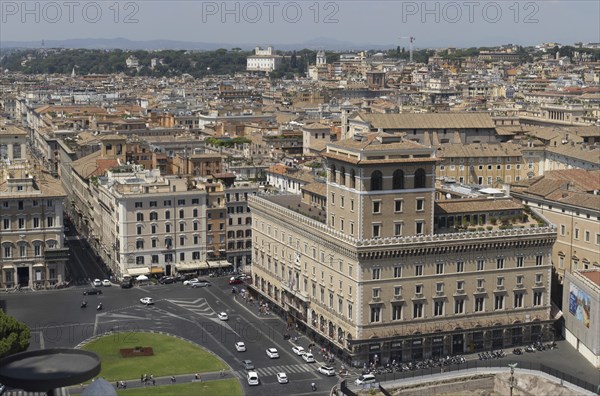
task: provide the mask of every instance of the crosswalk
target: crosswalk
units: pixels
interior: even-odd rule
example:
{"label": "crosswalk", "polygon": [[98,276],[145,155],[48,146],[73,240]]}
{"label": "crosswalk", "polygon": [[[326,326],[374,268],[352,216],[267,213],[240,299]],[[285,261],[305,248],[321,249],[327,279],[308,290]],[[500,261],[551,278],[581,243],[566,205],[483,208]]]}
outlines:
{"label": "crosswalk", "polygon": [[[316,366],[308,364],[298,364],[294,365],[287,365],[273,366],[254,369],[260,376],[264,376],[275,375],[280,372],[283,372],[287,374],[296,373],[316,372]],[[247,370],[238,370],[235,374],[240,378],[246,378]]]}
{"label": "crosswalk", "polygon": [[[45,396],[48,394],[45,392],[29,392],[21,390],[8,390],[2,395],[5,396]],[[69,396],[70,394],[67,388],[58,388],[60,389],[56,389],[54,395],[59,396]]]}
{"label": "crosswalk", "polygon": [[211,308],[209,304],[205,298],[197,298],[199,299],[191,300],[188,299],[184,300],[169,299],[168,301],[177,305],[183,308],[202,316],[212,318],[216,318],[216,312]]}

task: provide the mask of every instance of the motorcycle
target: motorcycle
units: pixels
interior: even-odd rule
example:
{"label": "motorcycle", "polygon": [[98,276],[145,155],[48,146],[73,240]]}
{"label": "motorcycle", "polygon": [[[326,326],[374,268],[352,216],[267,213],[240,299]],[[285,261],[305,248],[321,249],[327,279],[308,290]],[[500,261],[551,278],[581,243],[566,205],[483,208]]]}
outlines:
{"label": "motorcycle", "polygon": [[87,306],[87,302],[83,301],[85,302],[83,302],[82,301],[81,308],[86,308]]}
{"label": "motorcycle", "polygon": [[315,383],[311,383],[311,387],[312,391],[316,391],[317,389],[316,385]]}
{"label": "motorcycle", "polygon": [[99,303],[97,307],[97,310],[102,310],[103,306],[102,303]]}

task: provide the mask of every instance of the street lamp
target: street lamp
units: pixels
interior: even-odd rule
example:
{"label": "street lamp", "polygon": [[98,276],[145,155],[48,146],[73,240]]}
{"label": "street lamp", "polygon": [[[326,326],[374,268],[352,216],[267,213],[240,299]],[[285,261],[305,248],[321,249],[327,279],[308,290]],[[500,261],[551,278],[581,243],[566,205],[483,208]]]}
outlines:
{"label": "street lamp", "polygon": [[508,366],[510,369],[510,375],[511,373],[510,380],[510,396],[514,395],[513,394],[514,380],[514,374],[515,368],[516,368],[518,363],[514,363],[512,364],[508,364]]}

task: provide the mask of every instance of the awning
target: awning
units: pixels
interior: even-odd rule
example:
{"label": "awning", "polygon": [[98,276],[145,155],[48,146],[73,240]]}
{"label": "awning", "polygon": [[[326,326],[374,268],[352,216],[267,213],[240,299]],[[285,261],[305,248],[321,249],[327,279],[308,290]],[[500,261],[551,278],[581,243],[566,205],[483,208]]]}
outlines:
{"label": "awning", "polygon": [[191,261],[187,262],[177,263],[176,266],[177,271],[185,271],[194,270],[205,269],[209,268],[207,262],[203,261]]}
{"label": "awning", "polygon": [[43,268],[45,266],[44,263],[35,263],[34,265],[33,263],[33,268]]}
{"label": "awning", "polygon": [[152,274],[157,274],[164,273],[164,271],[162,267],[151,267],[150,272]]}
{"label": "awning", "polygon": [[131,268],[127,269],[127,273],[131,276],[146,275],[150,273],[150,269],[146,267],[142,267],[140,268]]}
{"label": "awning", "polygon": [[208,264],[209,268],[222,268],[234,265],[225,260],[220,260],[218,261],[209,261]]}

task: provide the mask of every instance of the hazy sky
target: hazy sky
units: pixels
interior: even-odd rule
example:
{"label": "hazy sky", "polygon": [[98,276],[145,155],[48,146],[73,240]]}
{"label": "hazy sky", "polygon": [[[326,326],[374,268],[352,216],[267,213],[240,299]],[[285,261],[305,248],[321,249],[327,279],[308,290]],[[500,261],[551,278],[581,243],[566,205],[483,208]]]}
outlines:
{"label": "hazy sky", "polygon": [[557,42],[571,44],[577,41],[600,42],[600,0],[549,1],[468,1],[354,1],[350,0],[330,1],[210,1],[192,0],[188,1],[146,0],[132,1],[100,0],[14,1],[0,0],[0,41],[34,41],[75,38],[109,38],[122,37],[134,40],[166,39],[183,41],[250,44],[297,43],[322,38],[358,43],[381,44],[397,44],[408,48],[408,41],[400,36],[415,36],[415,47],[480,46],[506,43],[533,44],[544,42]]}

